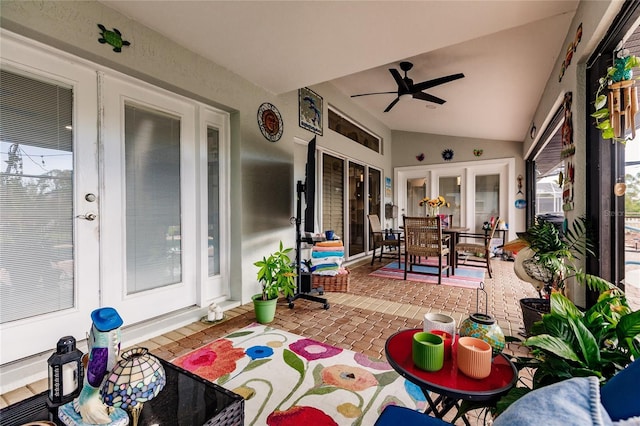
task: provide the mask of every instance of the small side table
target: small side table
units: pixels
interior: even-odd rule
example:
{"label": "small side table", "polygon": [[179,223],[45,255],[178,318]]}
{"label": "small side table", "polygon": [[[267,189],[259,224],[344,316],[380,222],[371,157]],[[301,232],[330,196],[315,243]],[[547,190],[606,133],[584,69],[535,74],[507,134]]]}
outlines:
{"label": "small side table", "polygon": [[[452,357],[444,362],[443,368],[436,372],[429,372],[419,369],[414,363],[412,357],[412,345],[413,335],[423,329],[410,329],[400,331],[388,338],[385,345],[385,351],[388,362],[399,374],[422,389],[429,405],[424,414],[434,413],[435,417],[442,419],[453,407],[459,410],[461,401],[486,402],[487,407],[494,403],[514,386],[517,380],[517,371],[513,363],[503,354],[496,356],[493,360],[490,376],[481,380],[469,378],[457,369],[457,342],[452,349]],[[438,393],[438,398],[432,399],[430,392]],[[462,415],[463,421],[469,426],[468,419]]]}

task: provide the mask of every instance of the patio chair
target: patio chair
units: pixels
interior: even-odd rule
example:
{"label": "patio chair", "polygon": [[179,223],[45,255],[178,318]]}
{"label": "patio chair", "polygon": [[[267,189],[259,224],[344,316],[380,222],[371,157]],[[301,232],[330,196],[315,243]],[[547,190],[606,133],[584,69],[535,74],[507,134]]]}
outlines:
{"label": "patio chair", "polygon": [[487,268],[490,279],[492,276],[492,272],[490,260],[491,256],[491,241],[493,238],[499,221],[499,217],[496,217],[488,233],[484,234],[465,233],[461,233],[457,236],[462,240],[463,239],[466,241],[459,241],[456,245],[456,253],[454,253],[454,268],[457,267],[458,259],[458,254],[470,254],[474,255],[479,254],[484,257],[481,259],[466,258],[465,266],[469,261],[468,266],[481,266]]}
{"label": "patio chair", "polygon": [[[405,252],[405,266],[404,278],[406,281],[408,272],[413,272],[413,266],[418,265],[425,266],[419,262],[421,257],[438,257],[438,284],[441,284],[443,270],[446,271],[448,278],[450,263],[449,236],[443,236],[440,217],[408,217],[404,216]],[[446,258],[446,263],[443,264],[443,258]],[[414,271],[418,273],[423,272]]]}
{"label": "patio chair", "polygon": [[[373,247],[373,253],[371,263],[372,266],[376,258],[376,249],[380,247],[380,251],[378,258],[381,262],[383,257],[397,259],[399,266],[401,262],[401,249],[400,251],[401,240],[398,234],[388,234],[381,228],[381,224],[378,215],[372,214],[371,215],[367,215],[370,227],[370,231],[372,235]],[[391,252],[385,253],[385,248],[392,249],[396,252],[391,254]]]}

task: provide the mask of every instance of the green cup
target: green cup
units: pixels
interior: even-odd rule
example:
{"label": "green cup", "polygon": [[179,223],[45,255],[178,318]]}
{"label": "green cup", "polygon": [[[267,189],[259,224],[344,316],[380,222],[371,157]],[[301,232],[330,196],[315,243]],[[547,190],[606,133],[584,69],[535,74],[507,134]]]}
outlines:
{"label": "green cup", "polygon": [[434,372],[439,370],[443,367],[444,359],[444,343],[442,338],[435,334],[428,332],[418,332],[413,335],[412,350],[412,355],[415,365],[422,370]]}

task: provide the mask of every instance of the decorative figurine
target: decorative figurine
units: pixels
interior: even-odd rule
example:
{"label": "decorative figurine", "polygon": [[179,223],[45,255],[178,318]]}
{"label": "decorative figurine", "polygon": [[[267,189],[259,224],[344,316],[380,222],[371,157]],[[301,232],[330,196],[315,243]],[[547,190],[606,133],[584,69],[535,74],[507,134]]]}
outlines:
{"label": "decorative figurine", "polygon": [[60,420],[67,425],[129,425],[129,418],[125,410],[108,406],[103,402],[100,393],[104,378],[116,365],[120,351],[120,328],[123,323],[122,319],[115,309],[108,307],[93,310],[91,317],[93,322],[88,340],[88,359],[83,387],[78,398],[71,403],[61,406],[59,412]]}

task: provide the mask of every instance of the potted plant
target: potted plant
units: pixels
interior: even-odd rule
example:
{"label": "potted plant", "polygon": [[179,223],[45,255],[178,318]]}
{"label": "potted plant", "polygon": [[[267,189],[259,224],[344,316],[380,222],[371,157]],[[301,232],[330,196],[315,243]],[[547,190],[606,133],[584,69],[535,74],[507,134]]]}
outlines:
{"label": "potted plant", "polygon": [[[526,367],[535,369],[530,387],[515,387],[499,400],[494,414],[499,415],[512,403],[527,393],[535,389],[574,377],[597,376],[603,385],[618,372],[640,356],[640,311],[632,311],[623,292],[612,284],[602,280],[608,285],[608,289],[600,293],[598,302],[585,312],[580,311],[568,298],[556,291],[551,296],[551,312],[542,316],[542,320],[534,326],[534,336],[528,338],[522,343],[531,349],[532,357],[516,357],[514,363],[519,371]],[[520,341],[516,337],[510,341]]]}
{"label": "potted plant", "polygon": [[564,287],[567,279],[573,276],[577,277],[593,288],[601,291],[607,288],[606,283],[597,277],[585,274],[574,264],[580,257],[592,252],[592,245],[587,235],[587,226],[585,217],[581,217],[576,220],[562,232],[554,223],[540,218],[524,233],[518,233],[518,239],[505,245],[504,250],[517,252],[516,260],[514,264],[514,273],[523,281],[530,282],[539,293],[539,298],[520,299],[526,335],[530,334],[533,323],[541,319],[541,314],[549,312],[550,307],[548,298],[552,291],[564,292]]}
{"label": "potted plant", "polygon": [[294,248],[284,248],[282,241],[280,241],[279,250],[260,260],[253,264],[258,267],[257,277],[258,281],[261,285],[262,289],[261,293],[254,295],[252,298],[257,321],[262,324],[270,323],[274,319],[277,300],[280,295],[287,297],[293,297],[296,289],[295,278],[296,276],[295,267],[288,255]]}

